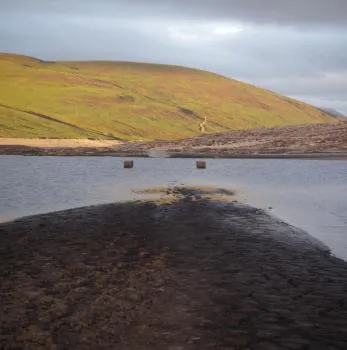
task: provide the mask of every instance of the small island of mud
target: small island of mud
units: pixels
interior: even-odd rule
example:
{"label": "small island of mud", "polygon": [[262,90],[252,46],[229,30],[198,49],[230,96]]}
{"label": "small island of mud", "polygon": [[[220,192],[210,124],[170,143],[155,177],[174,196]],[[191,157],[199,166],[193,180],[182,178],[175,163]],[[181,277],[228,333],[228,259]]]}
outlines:
{"label": "small island of mud", "polygon": [[0,285],[1,301],[0,326],[0,349],[161,349],[173,350],[198,349],[309,349],[320,350],[347,349],[347,263],[332,256],[326,248],[306,234],[272,217],[266,212],[237,203],[232,192],[224,189],[174,187],[150,192],[162,195],[160,199],[97,206],[70,210],[25,218],[0,225]]}

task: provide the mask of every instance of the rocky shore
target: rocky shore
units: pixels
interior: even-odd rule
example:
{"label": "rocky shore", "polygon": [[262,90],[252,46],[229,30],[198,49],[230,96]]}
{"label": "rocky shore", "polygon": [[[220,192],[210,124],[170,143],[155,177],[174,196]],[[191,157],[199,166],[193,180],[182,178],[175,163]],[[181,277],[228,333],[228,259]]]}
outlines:
{"label": "rocky shore", "polygon": [[161,194],[161,199],[89,207],[24,218],[0,225],[0,291],[2,307],[0,313],[0,349],[156,349],[181,350],[189,349],[244,349],[261,350],[284,349],[307,349],[322,350],[347,349],[347,263],[330,255],[328,249],[304,233],[272,217],[266,212],[237,203],[232,192],[222,189],[173,187],[160,191],[148,191]]}
{"label": "rocky shore", "polygon": [[75,143],[75,147],[70,147],[54,142],[50,146],[50,140],[45,140],[44,144],[36,142],[31,143],[22,141],[0,142],[0,155],[7,155],[92,156],[99,156],[154,157],[158,156],[177,157],[241,158],[279,158],[328,159],[347,159],[347,122],[341,122],[334,124],[325,124],[254,129],[239,131],[233,131],[217,134],[206,134],[202,136],[173,141],[131,142],[105,141],[90,141]]}

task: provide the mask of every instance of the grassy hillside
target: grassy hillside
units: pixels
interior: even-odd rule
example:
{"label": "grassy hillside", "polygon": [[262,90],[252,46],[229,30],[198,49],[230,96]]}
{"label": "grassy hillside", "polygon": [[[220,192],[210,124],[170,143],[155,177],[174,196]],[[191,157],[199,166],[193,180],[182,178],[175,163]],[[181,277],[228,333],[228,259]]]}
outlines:
{"label": "grassy hillside", "polygon": [[308,105],[259,88],[204,71],[173,66],[117,62],[47,62],[23,56],[0,53],[0,137],[97,138],[115,138],[131,140],[170,139],[199,135],[199,124],[205,115],[209,117],[208,132],[218,132],[236,129],[246,129],[255,127],[334,122],[334,118],[323,112]]}

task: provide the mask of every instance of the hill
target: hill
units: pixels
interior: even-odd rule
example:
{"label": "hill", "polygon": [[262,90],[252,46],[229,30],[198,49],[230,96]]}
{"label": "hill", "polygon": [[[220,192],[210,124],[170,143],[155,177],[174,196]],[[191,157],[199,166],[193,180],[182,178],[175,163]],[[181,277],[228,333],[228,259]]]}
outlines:
{"label": "hill", "polygon": [[204,71],[175,66],[122,62],[48,62],[24,56],[9,54],[0,54],[0,137],[43,138],[86,138],[131,140],[176,139],[199,135],[199,123],[208,115],[208,132],[214,133],[232,130],[287,125],[326,123],[336,122],[335,118],[320,110],[311,106],[260,88]]}
{"label": "hill", "polygon": [[345,121],[347,117],[347,116],[343,114],[332,108],[320,108],[320,110],[321,110],[329,115],[330,115],[339,119],[342,121]]}

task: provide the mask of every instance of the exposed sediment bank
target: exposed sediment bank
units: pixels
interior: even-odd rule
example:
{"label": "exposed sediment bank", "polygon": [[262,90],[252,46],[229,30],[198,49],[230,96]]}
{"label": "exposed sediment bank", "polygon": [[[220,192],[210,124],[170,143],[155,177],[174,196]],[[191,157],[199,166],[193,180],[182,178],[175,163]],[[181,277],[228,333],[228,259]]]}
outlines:
{"label": "exposed sediment bank", "polygon": [[0,225],[0,289],[2,304],[0,316],[0,348],[45,349],[252,349],[347,349],[347,263],[330,255],[325,247],[301,231],[273,218],[263,211],[233,202],[232,192],[221,189],[196,189],[175,187],[166,189],[161,199],[89,207],[30,217]]}
{"label": "exposed sediment bank", "polygon": [[101,140],[79,139],[37,139],[15,138],[0,138],[0,147],[9,147],[13,146],[22,147],[39,148],[46,149],[57,149],[95,148],[102,148],[113,147],[122,143],[120,141],[110,140]]}

